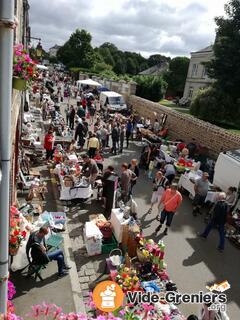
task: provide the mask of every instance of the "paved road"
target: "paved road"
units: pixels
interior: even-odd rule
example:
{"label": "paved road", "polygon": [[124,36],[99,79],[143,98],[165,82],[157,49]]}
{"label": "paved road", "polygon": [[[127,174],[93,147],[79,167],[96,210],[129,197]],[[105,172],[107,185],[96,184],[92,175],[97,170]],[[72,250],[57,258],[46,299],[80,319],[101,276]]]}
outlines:
{"label": "paved road", "polygon": [[[145,214],[149,207],[151,195],[151,183],[142,171],[140,177],[134,190],[134,198],[137,202],[145,236],[157,240],[163,238],[166,248],[166,255],[167,269],[173,281],[176,282],[180,292],[185,293],[195,293],[201,290],[205,290],[206,285],[213,282],[220,282],[227,279],[231,285],[231,289],[227,292],[228,298],[228,312],[231,319],[238,319],[240,312],[239,268],[240,268],[239,250],[226,240],[226,250],[222,253],[216,250],[218,243],[218,233],[214,229],[206,241],[199,238],[195,235],[205,227],[202,216],[195,217],[191,214],[192,208],[191,203],[187,196],[184,196],[183,204],[178,213],[174,218],[173,224],[169,232],[168,236],[164,236],[160,233],[156,236],[155,231],[157,222],[155,219],[158,212],[156,207],[150,215]],[[108,159],[107,163],[111,164],[117,168],[121,162],[125,161],[129,162],[130,158],[139,158],[140,148],[133,142],[130,150],[124,152],[123,156],[115,156]],[[195,305],[182,305],[181,308],[184,314],[187,315],[199,311],[199,306]]]}
{"label": "paved road", "polygon": [[[152,215],[146,215],[150,202],[152,187],[151,183],[142,172],[134,190],[134,198],[137,202],[145,236],[157,240],[163,237],[166,246],[166,260],[168,267],[168,271],[172,280],[177,284],[180,292],[185,293],[196,293],[201,290],[205,291],[205,286],[210,283],[228,280],[231,285],[231,289],[227,292],[228,298],[228,313],[231,319],[239,319],[240,307],[239,273],[240,267],[239,250],[226,241],[226,248],[222,254],[216,250],[218,243],[218,233],[214,230],[206,241],[200,239],[196,236],[197,232],[202,230],[205,226],[202,216],[193,217],[191,213],[192,209],[190,200],[185,195],[183,204],[175,218],[168,236],[164,237],[161,233],[156,236],[155,231],[157,223],[155,219],[157,213],[157,209],[153,210]],[[81,287],[83,291],[83,296],[87,295],[89,286],[104,271],[104,256],[89,258],[84,256],[82,233],[84,223],[89,220],[89,214],[94,214],[102,212],[101,207],[98,202],[93,199],[89,202],[79,207],[72,208],[68,215],[69,219],[68,225],[71,239]],[[105,160],[104,166],[113,165],[117,170],[122,162],[129,162],[133,158],[139,158],[141,147],[138,143],[133,142],[128,150],[125,149],[122,155],[112,156]],[[199,305],[181,305],[180,308],[185,315],[193,313],[199,314]]]}

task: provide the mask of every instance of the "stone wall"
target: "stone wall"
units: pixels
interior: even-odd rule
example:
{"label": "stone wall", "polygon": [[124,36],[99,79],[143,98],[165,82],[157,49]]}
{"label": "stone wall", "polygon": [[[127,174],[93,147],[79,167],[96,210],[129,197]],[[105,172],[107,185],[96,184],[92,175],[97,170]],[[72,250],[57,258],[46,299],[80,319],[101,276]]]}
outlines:
{"label": "stone wall", "polygon": [[133,95],[129,97],[128,102],[139,115],[145,118],[149,116],[153,122],[156,117],[160,120],[162,114],[167,114],[167,126],[169,129],[169,135],[172,140],[181,139],[188,143],[193,137],[201,144],[208,147],[210,155],[217,157],[220,152],[229,150],[234,149],[240,149],[240,135],[234,134],[227,131],[221,128],[204,121],[195,118],[189,115],[183,114],[161,105],[139,97]]}

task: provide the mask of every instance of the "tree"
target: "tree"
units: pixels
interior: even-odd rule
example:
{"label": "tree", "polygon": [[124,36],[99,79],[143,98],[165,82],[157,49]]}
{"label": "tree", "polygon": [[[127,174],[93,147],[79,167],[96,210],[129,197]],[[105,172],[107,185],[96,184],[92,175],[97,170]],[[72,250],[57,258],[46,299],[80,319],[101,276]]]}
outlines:
{"label": "tree", "polygon": [[168,84],[168,93],[169,95],[178,96],[182,97],[184,89],[186,79],[189,65],[189,58],[185,57],[174,57],[170,62],[169,67],[169,71],[165,72],[164,78]]}
{"label": "tree", "polygon": [[167,85],[167,84],[163,79],[161,76],[154,76],[156,77],[148,76],[137,76],[133,79],[137,82],[137,86],[136,95],[152,101],[158,102],[163,96],[165,92]]}
{"label": "tree", "polygon": [[113,67],[113,71],[117,74],[125,74],[126,72],[126,67],[125,60],[121,57],[122,56],[117,54],[117,55],[114,56],[115,64],[114,69]]}
{"label": "tree", "polygon": [[91,68],[94,64],[95,57],[95,53],[91,45],[91,40],[92,38],[90,33],[85,30],[81,30],[77,29],[70,37],[68,41],[58,50],[57,56],[60,61],[69,68],[72,67],[78,67]]}
{"label": "tree", "polygon": [[[214,86],[203,89],[198,91],[191,103],[190,110],[191,114],[203,120],[209,121],[215,124],[224,124],[240,125],[240,104],[235,104],[233,98],[228,95],[226,95],[218,89],[218,88],[215,84]],[[233,113],[235,118],[233,122]]]}
{"label": "tree", "polygon": [[100,47],[98,50],[98,51],[102,58],[105,63],[114,67],[115,63],[113,57],[109,48],[107,47]]}
{"label": "tree", "polygon": [[107,64],[103,62],[98,62],[100,63],[96,63],[94,66],[93,71],[99,74],[105,71],[112,71],[112,66]]}
{"label": "tree", "polygon": [[164,56],[159,54],[154,54],[156,55],[151,55],[148,60],[148,66],[150,67],[154,66],[163,62],[169,62],[170,60],[170,58]]}
{"label": "tree", "polygon": [[216,39],[213,47],[214,53],[214,58],[211,62],[206,64],[209,76],[212,78],[216,79],[216,84],[224,93],[229,95],[236,100],[240,98],[240,89],[239,91],[240,83],[240,12],[240,2],[237,0],[231,0],[225,7],[226,17],[218,17],[215,19],[217,26],[216,35]]}
{"label": "tree", "polygon": [[128,74],[135,75],[136,73],[137,66],[136,65],[135,60],[133,60],[133,59],[129,57],[128,59],[127,57],[126,66],[126,71]]}

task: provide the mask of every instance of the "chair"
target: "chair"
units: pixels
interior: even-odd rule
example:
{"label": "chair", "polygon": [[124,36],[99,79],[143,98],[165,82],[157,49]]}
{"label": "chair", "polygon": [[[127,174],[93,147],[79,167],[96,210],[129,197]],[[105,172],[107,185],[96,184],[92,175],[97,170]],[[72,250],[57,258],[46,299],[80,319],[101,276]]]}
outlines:
{"label": "chair", "polygon": [[23,190],[29,190],[34,183],[35,185],[35,180],[34,182],[35,177],[29,176],[24,176],[23,172],[20,169],[19,174],[20,178],[23,184]]}
{"label": "chair", "polygon": [[[32,249],[39,250],[37,249],[41,250],[40,246],[41,245],[35,242],[31,244],[32,245],[26,247],[26,251],[27,257],[29,264],[27,267],[28,268],[27,275],[25,276],[29,277],[33,276],[36,281],[38,277],[42,282],[44,280],[43,279],[41,275],[41,271],[46,268],[47,265],[49,261],[45,263],[41,263],[34,261],[34,259],[32,256]],[[55,234],[51,234],[51,236],[46,240],[45,244],[48,250],[47,249],[48,252],[53,251],[59,248],[63,241],[63,237],[60,235]],[[31,234],[30,237],[32,236]]]}
{"label": "chair", "polygon": [[41,271],[46,268],[47,263],[45,264],[40,264],[35,262],[32,257],[31,253],[34,246],[35,246],[35,249],[38,245],[40,249],[40,245],[36,243],[34,243],[28,248],[27,246],[26,251],[27,257],[29,264],[27,267],[28,268],[27,273],[27,278],[34,276],[35,281],[36,281],[38,277],[42,282],[43,280],[43,279],[41,275]]}

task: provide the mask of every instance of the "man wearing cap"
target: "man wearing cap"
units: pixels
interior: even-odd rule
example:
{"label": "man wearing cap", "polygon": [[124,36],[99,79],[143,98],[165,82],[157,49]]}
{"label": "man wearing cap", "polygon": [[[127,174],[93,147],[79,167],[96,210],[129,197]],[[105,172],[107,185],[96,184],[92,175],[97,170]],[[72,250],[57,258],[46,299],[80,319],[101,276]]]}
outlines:
{"label": "man wearing cap", "polygon": [[155,232],[158,233],[165,221],[166,219],[166,227],[163,234],[167,235],[168,229],[170,227],[175,213],[180,206],[182,202],[182,197],[181,193],[177,190],[177,184],[172,184],[169,189],[166,190],[163,195],[158,206],[159,210],[162,204],[163,206],[163,210],[161,211],[160,224],[156,229]]}
{"label": "man wearing cap", "polygon": [[195,187],[194,185],[195,192],[195,196],[193,202],[193,215],[197,217],[197,213],[199,213],[201,214],[200,210],[205,201],[209,188],[209,182],[208,177],[209,179],[209,174],[206,172],[204,172],[202,178],[195,181]]}

